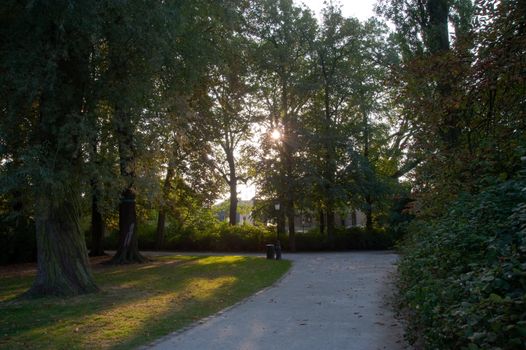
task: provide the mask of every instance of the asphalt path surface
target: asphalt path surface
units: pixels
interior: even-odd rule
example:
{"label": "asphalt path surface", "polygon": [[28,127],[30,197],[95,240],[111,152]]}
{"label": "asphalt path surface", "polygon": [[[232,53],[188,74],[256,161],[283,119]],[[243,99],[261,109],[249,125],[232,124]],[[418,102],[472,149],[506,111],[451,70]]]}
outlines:
{"label": "asphalt path surface", "polygon": [[269,350],[276,349],[293,350],[324,349],[378,350],[383,349],[394,350],[409,349],[403,338],[403,324],[394,317],[390,302],[394,291],[393,278],[396,268],[397,255],[391,252],[348,252],[335,253],[284,254],[284,258],[292,260],[293,266],[286,276],[274,285],[250,297],[237,305],[181,331],[165,337],[146,348],[152,349],[203,350],[207,349],[222,350]]}

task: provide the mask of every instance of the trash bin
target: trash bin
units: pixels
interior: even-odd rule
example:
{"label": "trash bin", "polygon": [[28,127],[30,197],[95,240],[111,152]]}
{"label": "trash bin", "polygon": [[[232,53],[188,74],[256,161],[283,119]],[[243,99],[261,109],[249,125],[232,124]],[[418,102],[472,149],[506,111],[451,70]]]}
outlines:
{"label": "trash bin", "polygon": [[267,244],[266,247],[266,258],[269,259],[274,259],[275,257],[275,248],[274,244]]}

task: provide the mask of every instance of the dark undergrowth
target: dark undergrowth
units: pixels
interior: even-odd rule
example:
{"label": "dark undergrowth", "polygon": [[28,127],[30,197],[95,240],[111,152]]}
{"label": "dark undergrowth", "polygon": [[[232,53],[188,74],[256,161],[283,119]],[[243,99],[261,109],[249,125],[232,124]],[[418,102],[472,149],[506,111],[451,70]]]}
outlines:
{"label": "dark undergrowth", "polygon": [[523,179],[495,184],[476,195],[464,195],[450,205],[447,215],[435,219],[414,221],[409,228],[410,233],[402,247],[402,259],[400,265],[400,284],[401,306],[409,316],[409,339],[423,344],[424,349],[526,349],[526,183]]}

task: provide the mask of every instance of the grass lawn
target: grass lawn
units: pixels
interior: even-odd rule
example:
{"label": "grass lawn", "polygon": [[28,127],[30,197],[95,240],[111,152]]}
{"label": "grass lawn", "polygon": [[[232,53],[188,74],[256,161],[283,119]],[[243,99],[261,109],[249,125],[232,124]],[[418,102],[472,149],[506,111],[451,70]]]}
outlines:
{"label": "grass lawn", "polygon": [[97,293],[64,299],[56,298],[45,298],[33,300],[19,300],[14,298],[29,287],[33,278],[33,274],[17,275],[11,273],[0,275],[0,349],[127,349],[148,343],[237,302],[274,282],[290,268],[290,261],[271,261],[260,258],[233,256],[210,257],[186,256],[159,257],[147,264],[112,267],[98,265],[94,267],[94,274],[101,291]]}

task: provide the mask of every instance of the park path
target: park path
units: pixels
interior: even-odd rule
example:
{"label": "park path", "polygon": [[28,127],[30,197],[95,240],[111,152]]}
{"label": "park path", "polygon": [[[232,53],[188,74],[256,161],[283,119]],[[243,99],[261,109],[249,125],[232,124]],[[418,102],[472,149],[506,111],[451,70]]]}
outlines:
{"label": "park path", "polygon": [[387,349],[392,350],[409,349],[403,340],[403,326],[396,320],[388,302],[394,290],[392,281],[397,255],[390,252],[350,252],[338,253],[286,254],[284,258],[292,260],[293,266],[287,275],[274,286],[252,296],[243,302],[187,330],[163,338],[147,348],[161,350],[169,349],[186,350],[269,350],[273,349],[294,350],[307,350],[311,349],[330,350],[335,349],[368,350]]}

